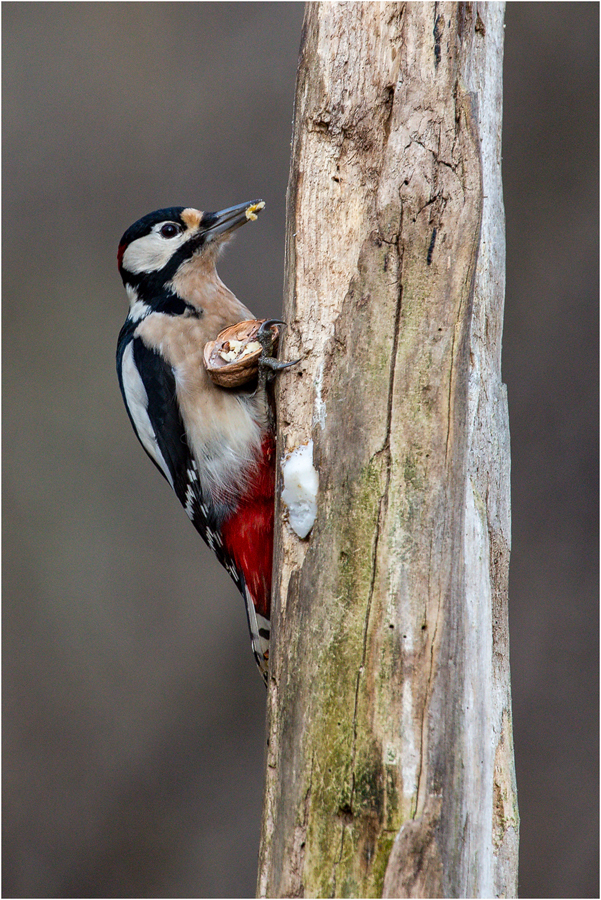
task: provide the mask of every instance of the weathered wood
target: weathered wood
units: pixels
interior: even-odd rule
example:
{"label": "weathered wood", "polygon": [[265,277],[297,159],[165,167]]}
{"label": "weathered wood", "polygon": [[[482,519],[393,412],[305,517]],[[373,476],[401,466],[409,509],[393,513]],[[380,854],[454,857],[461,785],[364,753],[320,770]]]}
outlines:
{"label": "weathered wood", "polygon": [[518,821],[513,762],[507,628],[507,576],[510,542],[508,421],[500,358],[504,292],[504,224],[500,174],[502,90],[503,5],[438,3],[326,3],[307,6],[298,75],[288,210],[285,356],[303,358],[297,372],[279,380],[280,453],[313,439],[320,480],[317,522],[308,540],[300,541],[284,524],[276,540],[274,632],[270,685],[266,787],[258,888],[259,896],[491,896],[516,894]]}

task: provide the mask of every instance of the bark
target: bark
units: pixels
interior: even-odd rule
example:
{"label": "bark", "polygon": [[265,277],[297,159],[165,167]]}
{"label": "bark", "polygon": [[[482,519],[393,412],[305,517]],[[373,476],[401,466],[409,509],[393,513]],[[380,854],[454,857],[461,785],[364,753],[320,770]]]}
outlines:
{"label": "bark", "polygon": [[508,896],[516,895],[518,823],[512,741],[507,620],[507,581],[510,545],[509,440],[506,396],[500,371],[504,284],[504,222],[501,175],[503,5],[438,3],[323,3],[306,7],[298,75],[288,205],[287,264],[284,316],[289,326],[282,353],[303,362],[278,382],[279,454],[312,440],[320,480],[317,522],[306,541],[290,532],[280,503],[277,510],[274,605],[265,798],[258,886],[259,896],[373,897]]}

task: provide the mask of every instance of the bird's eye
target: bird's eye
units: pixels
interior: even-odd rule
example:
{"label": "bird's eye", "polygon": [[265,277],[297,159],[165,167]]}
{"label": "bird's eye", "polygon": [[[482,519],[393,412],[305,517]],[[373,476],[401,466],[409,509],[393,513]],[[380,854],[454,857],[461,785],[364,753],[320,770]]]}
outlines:
{"label": "bird's eye", "polygon": [[178,235],[181,231],[181,227],[174,223],[166,223],[161,226],[160,231],[161,236],[165,238],[172,238]]}

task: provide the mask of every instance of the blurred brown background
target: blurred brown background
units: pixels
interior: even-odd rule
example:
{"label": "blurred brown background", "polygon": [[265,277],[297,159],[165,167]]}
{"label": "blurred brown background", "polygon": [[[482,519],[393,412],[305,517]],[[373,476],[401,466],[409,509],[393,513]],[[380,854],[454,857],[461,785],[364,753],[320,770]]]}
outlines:
{"label": "blurred brown background", "polygon": [[[260,222],[241,233],[220,267],[227,284],[261,317],[280,312],[285,204],[295,71],[303,9],[301,3],[4,3],[4,207],[3,212],[4,488],[4,897],[254,896],[262,787],[265,692],[251,657],[242,600],[191,527],[175,498],[141,451],[125,415],[114,371],[114,346],[127,306],[114,261],[118,237],[140,214],[176,203],[215,209],[260,196],[268,203]],[[509,388],[513,451],[513,546],[510,606],[516,754],[522,827],[521,895],[555,897],[598,896],[597,660],[598,4],[511,4],[507,7],[504,154],[508,265],[504,376]]]}

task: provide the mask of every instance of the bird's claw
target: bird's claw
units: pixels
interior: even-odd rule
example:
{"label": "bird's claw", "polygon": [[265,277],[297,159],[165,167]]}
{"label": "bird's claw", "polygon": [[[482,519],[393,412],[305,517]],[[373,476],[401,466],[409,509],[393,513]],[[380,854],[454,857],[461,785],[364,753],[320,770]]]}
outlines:
{"label": "bird's claw", "polygon": [[302,360],[299,359],[286,362],[278,360],[272,357],[259,357],[259,366],[265,368],[272,370],[274,373],[297,364]]}
{"label": "bird's claw", "polygon": [[262,335],[270,331],[272,326],[276,325],[280,325],[286,327],[287,323],[281,320],[275,319],[268,319],[263,321],[258,330],[258,335]]}
{"label": "bird's claw", "polygon": [[276,319],[267,319],[261,325],[257,333],[256,338],[263,348],[258,362],[260,377],[260,382],[264,382],[273,378],[275,374],[300,362],[300,359],[286,362],[278,360],[273,356],[274,346],[274,336],[272,330],[272,326],[287,327],[284,321]]}
{"label": "bird's claw", "polygon": [[274,344],[274,334],[272,330],[272,326],[280,326],[285,327],[286,323],[277,319],[266,319],[260,326],[257,333],[256,338],[263,348],[263,352],[262,356],[272,357]]}

